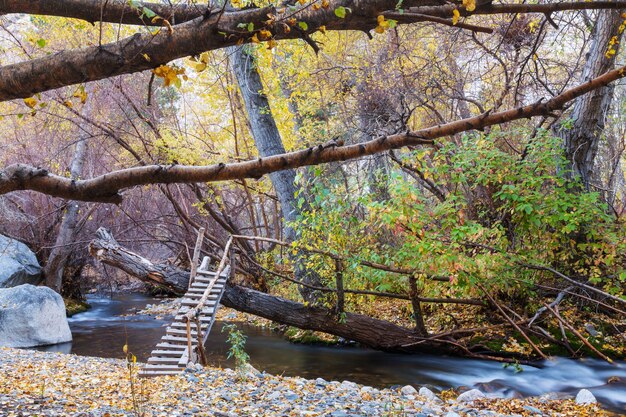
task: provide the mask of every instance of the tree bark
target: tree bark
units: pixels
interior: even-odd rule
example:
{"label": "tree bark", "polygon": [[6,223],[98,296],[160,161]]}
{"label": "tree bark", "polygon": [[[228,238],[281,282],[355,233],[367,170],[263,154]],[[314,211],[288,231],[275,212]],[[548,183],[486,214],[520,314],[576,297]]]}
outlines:
{"label": "tree bark", "polygon": [[[75,239],[80,208],[81,204],[77,201],[69,201],[66,207],[66,211],[62,220],[55,243],[44,268],[44,273],[46,280],[46,285],[58,293],[60,293],[63,285],[63,278],[66,265],[73,250],[72,244]],[[83,169],[87,154],[87,136],[84,132],[80,132],[80,137],[76,145],[70,168],[70,175],[72,180],[76,180],[82,175]]]}
{"label": "tree bark", "polygon": [[[280,134],[271,111],[271,106],[265,93],[261,78],[256,66],[255,59],[248,47],[241,46],[228,48],[228,52],[233,69],[247,113],[252,135],[259,154],[263,157],[268,157],[286,153]],[[296,221],[301,212],[297,204],[295,196],[297,187],[295,183],[296,175],[295,169],[285,169],[268,174],[280,202],[283,216],[284,241],[290,243],[296,240],[296,232],[290,224]],[[296,278],[305,283],[316,286],[321,285],[318,275],[302,266],[302,254],[296,254],[292,259]],[[299,290],[304,299],[309,302],[315,302],[319,300],[321,294],[301,285]]]}
{"label": "tree bark", "polygon": [[[426,341],[420,344],[414,343],[424,339],[415,334],[414,330],[398,326],[389,322],[354,313],[345,313],[345,319],[338,323],[335,311],[323,307],[309,306],[229,283],[222,298],[222,305],[285,324],[308,330],[321,331],[354,341],[374,349],[392,352],[443,351],[450,353],[460,353],[453,345],[435,341]],[[103,263],[113,266],[146,282],[162,285],[177,293],[183,293],[187,290],[190,273],[168,265],[155,264],[147,259],[120,246],[106,229],[100,228],[97,233],[98,238],[90,242],[90,253]]]}
{"label": "tree bark", "polygon": [[[614,85],[606,85],[576,99],[570,118],[572,122],[571,126],[561,125],[555,132],[563,139],[564,155],[567,162],[564,175],[567,179],[579,180],[588,192],[594,176],[594,164],[612,100],[614,89]],[[618,28],[624,20],[619,10],[600,13],[594,31],[591,45],[582,74],[582,82],[588,82],[600,75],[609,71],[614,68],[619,42],[614,45],[615,53],[610,56],[606,55],[611,40],[614,36],[619,41],[622,35],[618,33]]]}

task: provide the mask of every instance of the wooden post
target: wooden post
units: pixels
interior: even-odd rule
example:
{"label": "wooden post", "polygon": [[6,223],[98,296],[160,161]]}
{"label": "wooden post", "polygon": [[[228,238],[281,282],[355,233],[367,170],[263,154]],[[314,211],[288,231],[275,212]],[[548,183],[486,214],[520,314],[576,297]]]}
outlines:
{"label": "wooden post", "polygon": [[203,366],[207,366],[208,362],[205,351],[204,346],[204,338],[202,332],[201,325],[200,321],[198,317],[196,317],[195,321],[197,332],[197,346],[199,361]]}
{"label": "wooden post", "polygon": [[343,263],[341,259],[335,258],[335,274],[337,294],[337,304],[336,306],[337,314],[341,314],[344,312],[345,304],[345,298],[343,284]]}
{"label": "wooden post", "polygon": [[229,256],[230,271],[229,272],[229,279],[233,279],[235,276],[236,261],[235,256],[235,248],[231,245]]}
{"label": "wooden post", "polygon": [[191,334],[191,324],[189,320],[187,320],[186,323],[187,343],[188,361],[186,362],[190,362],[192,359],[192,353]]}
{"label": "wooden post", "polygon": [[416,279],[414,275],[409,275],[409,288],[410,286],[409,295],[411,301],[413,312],[413,317],[415,321],[415,332],[422,336],[427,336],[428,332],[424,322],[422,313],[421,308],[421,304],[418,295],[418,291]]}
{"label": "wooden post", "polygon": [[194,250],[191,266],[191,270],[189,282],[189,288],[190,288],[197,274],[198,262],[201,250],[202,243],[204,238],[205,228],[201,227],[198,232],[196,243]]}

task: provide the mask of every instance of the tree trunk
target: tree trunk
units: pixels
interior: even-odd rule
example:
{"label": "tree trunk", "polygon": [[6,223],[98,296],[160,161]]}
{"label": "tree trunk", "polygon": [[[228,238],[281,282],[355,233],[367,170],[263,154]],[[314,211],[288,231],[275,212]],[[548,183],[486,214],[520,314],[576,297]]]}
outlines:
{"label": "tree trunk", "polygon": [[[354,313],[345,313],[345,320],[337,321],[337,315],[333,310],[316,306],[309,306],[229,283],[222,299],[222,305],[271,320],[303,329],[326,332],[378,350],[396,352],[436,351],[440,352],[459,353],[453,345],[434,341],[429,341],[415,345],[415,341],[424,340],[411,329],[401,327],[389,322]],[[98,238],[90,242],[90,253],[103,263],[113,266],[146,282],[160,284],[177,293],[184,293],[188,288],[189,272],[167,265],[154,264],[150,261],[120,246],[106,229],[100,228],[97,233]]]}
{"label": "tree trunk", "polygon": [[187,291],[189,282],[189,272],[167,265],[156,265],[144,258],[122,247],[114,238],[109,231],[102,227],[96,231],[97,238],[90,243],[89,248],[89,253],[97,259],[106,264],[116,267],[133,276],[145,282],[163,287],[175,294],[183,294]]}
{"label": "tree trunk", "polygon": [[[263,92],[264,88],[253,57],[248,47],[229,47],[230,60],[246,109],[253,139],[260,155],[266,157],[285,153],[285,149],[279,132],[271,112],[269,101]],[[296,238],[295,230],[288,224],[297,220],[300,213],[295,197],[296,189],[295,179],[296,173],[293,168],[275,172],[269,175],[281,205],[284,223],[284,241],[293,242]],[[303,282],[316,286],[321,286],[319,276],[312,271],[308,271],[302,266],[301,255],[296,254],[292,259],[296,278]],[[320,294],[308,288],[302,286],[298,289],[305,301],[314,302],[319,300]]]}
{"label": "tree trunk", "polygon": [[[584,188],[588,191],[594,176],[594,163],[613,96],[614,86],[609,85],[593,91],[576,99],[570,118],[572,122],[572,126],[562,125],[556,130],[556,134],[563,139],[564,152],[567,164],[564,176],[569,179],[578,179]],[[614,66],[619,42],[614,45],[615,54],[607,57],[610,43],[614,36],[619,40],[618,28],[624,19],[620,15],[620,10],[600,13],[593,33],[591,45],[582,74],[583,82],[587,82],[598,76],[611,70]]]}
{"label": "tree trunk", "polygon": [[[68,261],[73,249],[71,245],[75,240],[77,223],[81,204],[77,201],[69,201],[53,248],[49,256],[44,269],[44,274],[46,278],[46,285],[60,294],[62,288],[64,272]],[[84,132],[81,136],[76,144],[75,151],[71,162],[70,173],[72,179],[78,179],[82,174],[83,168],[87,153],[87,138]]]}

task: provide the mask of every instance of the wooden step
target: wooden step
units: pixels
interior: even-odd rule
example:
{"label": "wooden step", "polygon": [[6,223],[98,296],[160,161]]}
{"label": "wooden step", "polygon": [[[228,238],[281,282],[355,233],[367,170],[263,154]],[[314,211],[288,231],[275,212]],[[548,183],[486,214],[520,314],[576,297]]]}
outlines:
{"label": "wooden step", "polygon": [[173,364],[178,365],[179,362],[181,358],[180,356],[176,357],[151,357],[148,359],[148,363],[151,364]]}
{"label": "wooden step", "polygon": [[[194,299],[198,300],[199,299],[205,294],[206,290],[199,290],[197,291],[190,291],[186,293],[183,297],[183,299],[187,298]],[[209,294],[209,298],[216,299],[218,298],[221,292],[221,290],[216,290],[218,291],[210,291]]]}
{"label": "wooden step", "polygon": [[177,365],[167,365],[152,363],[146,363],[142,369],[145,371],[181,371],[184,369]]}
{"label": "wooden step", "polygon": [[[213,321],[213,317],[212,315],[208,316],[201,315],[200,320],[201,323],[205,324],[210,322]],[[184,314],[180,314],[182,315],[177,315],[175,318],[176,321],[178,321],[186,326],[186,324],[182,322],[182,318],[184,317]],[[192,327],[195,327],[195,322],[192,322]]]}
{"label": "wooden step", "polygon": [[154,357],[176,357],[180,358],[184,351],[184,349],[176,350],[168,350],[156,349],[151,352],[151,356]]}
{"label": "wooden step", "polygon": [[185,297],[191,294],[202,294],[206,291],[206,287],[202,288],[190,288],[184,295]]}
{"label": "wooden step", "polygon": [[[186,334],[185,332],[185,337],[175,336],[168,334],[164,335],[161,339],[162,341],[167,342],[178,342],[186,344],[187,342]],[[196,340],[192,340],[193,343]]]}
{"label": "wooden step", "polygon": [[[167,336],[168,335],[172,335],[177,336],[177,335],[184,336],[186,337],[187,333],[187,331],[182,329],[179,329],[168,327],[166,331]],[[190,334],[193,338],[197,337],[197,332],[194,330],[190,330]]]}
{"label": "wooden step", "polygon": [[[180,314],[184,314],[180,311],[184,310],[188,311],[191,308],[195,308],[198,304],[199,300],[194,300],[186,299],[187,300],[185,303],[181,302],[181,306],[178,310],[179,315]],[[214,299],[207,299],[203,305],[203,310],[212,309],[215,307],[218,301],[216,298],[212,298]],[[212,313],[208,313],[206,314],[210,314]],[[185,300],[184,298],[183,301]]]}
{"label": "wooden step", "polygon": [[[194,300],[194,299],[183,298],[181,302],[181,308],[187,306],[196,307],[198,304],[199,299]],[[205,307],[215,305],[215,300],[207,300],[206,304],[205,302]]]}
{"label": "wooden step", "polygon": [[194,278],[194,283],[208,283],[221,280],[218,277],[217,279],[213,276],[201,275],[197,275],[195,279]]}
{"label": "wooden step", "polygon": [[[186,323],[180,322],[172,322],[170,326],[171,327],[177,328],[186,329]],[[201,320],[201,329],[203,330],[207,327],[207,323],[206,321],[202,322]],[[191,325],[191,329],[194,330],[196,329],[196,324],[192,322]]]}
{"label": "wooden step", "polygon": [[186,349],[188,344],[184,343],[179,343],[181,344],[175,343],[157,343],[156,348],[165,350],[178,351],[182,351]]}
{"label": "wooden step", "polygon": [[[206,282],[194,282],[190,288],[192,289],[196,289],[201,288],[205,289],[209,286],[208,284],[210,283]],[[220,290],[224,287],[223,283],[217,282],[212,286],[212,290]]]}

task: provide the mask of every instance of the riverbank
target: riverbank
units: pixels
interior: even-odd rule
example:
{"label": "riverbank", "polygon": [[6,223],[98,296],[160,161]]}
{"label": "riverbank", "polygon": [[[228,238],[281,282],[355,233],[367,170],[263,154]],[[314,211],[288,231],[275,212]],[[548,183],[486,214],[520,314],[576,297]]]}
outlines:
{"label": "riverbank", "polygon": [[[377,389],[345,381],[341,382],[276,376],[264,373],[248,372],[242,381],[239,373],[232,370],[210,367],[176,376],[145,379],[130,378],[126,361],[6,348],[0,348],[0,415],[9,417],[26,415],[92,417],[136,416],[145,410],[145,417],[168,416],[328,416],[337,417],[360,416],[443,416],[448,417],[471,416],[613,416],[594,404],[579,405],[573,399],[553,400],[548,396],[521,400],[479,398],[472,402],[464,402],[463,398],[449,393],[440,398],[425,390],[420,392],[408,386],[396,389]],[[134,397],[130,380],[134,383]]]}

